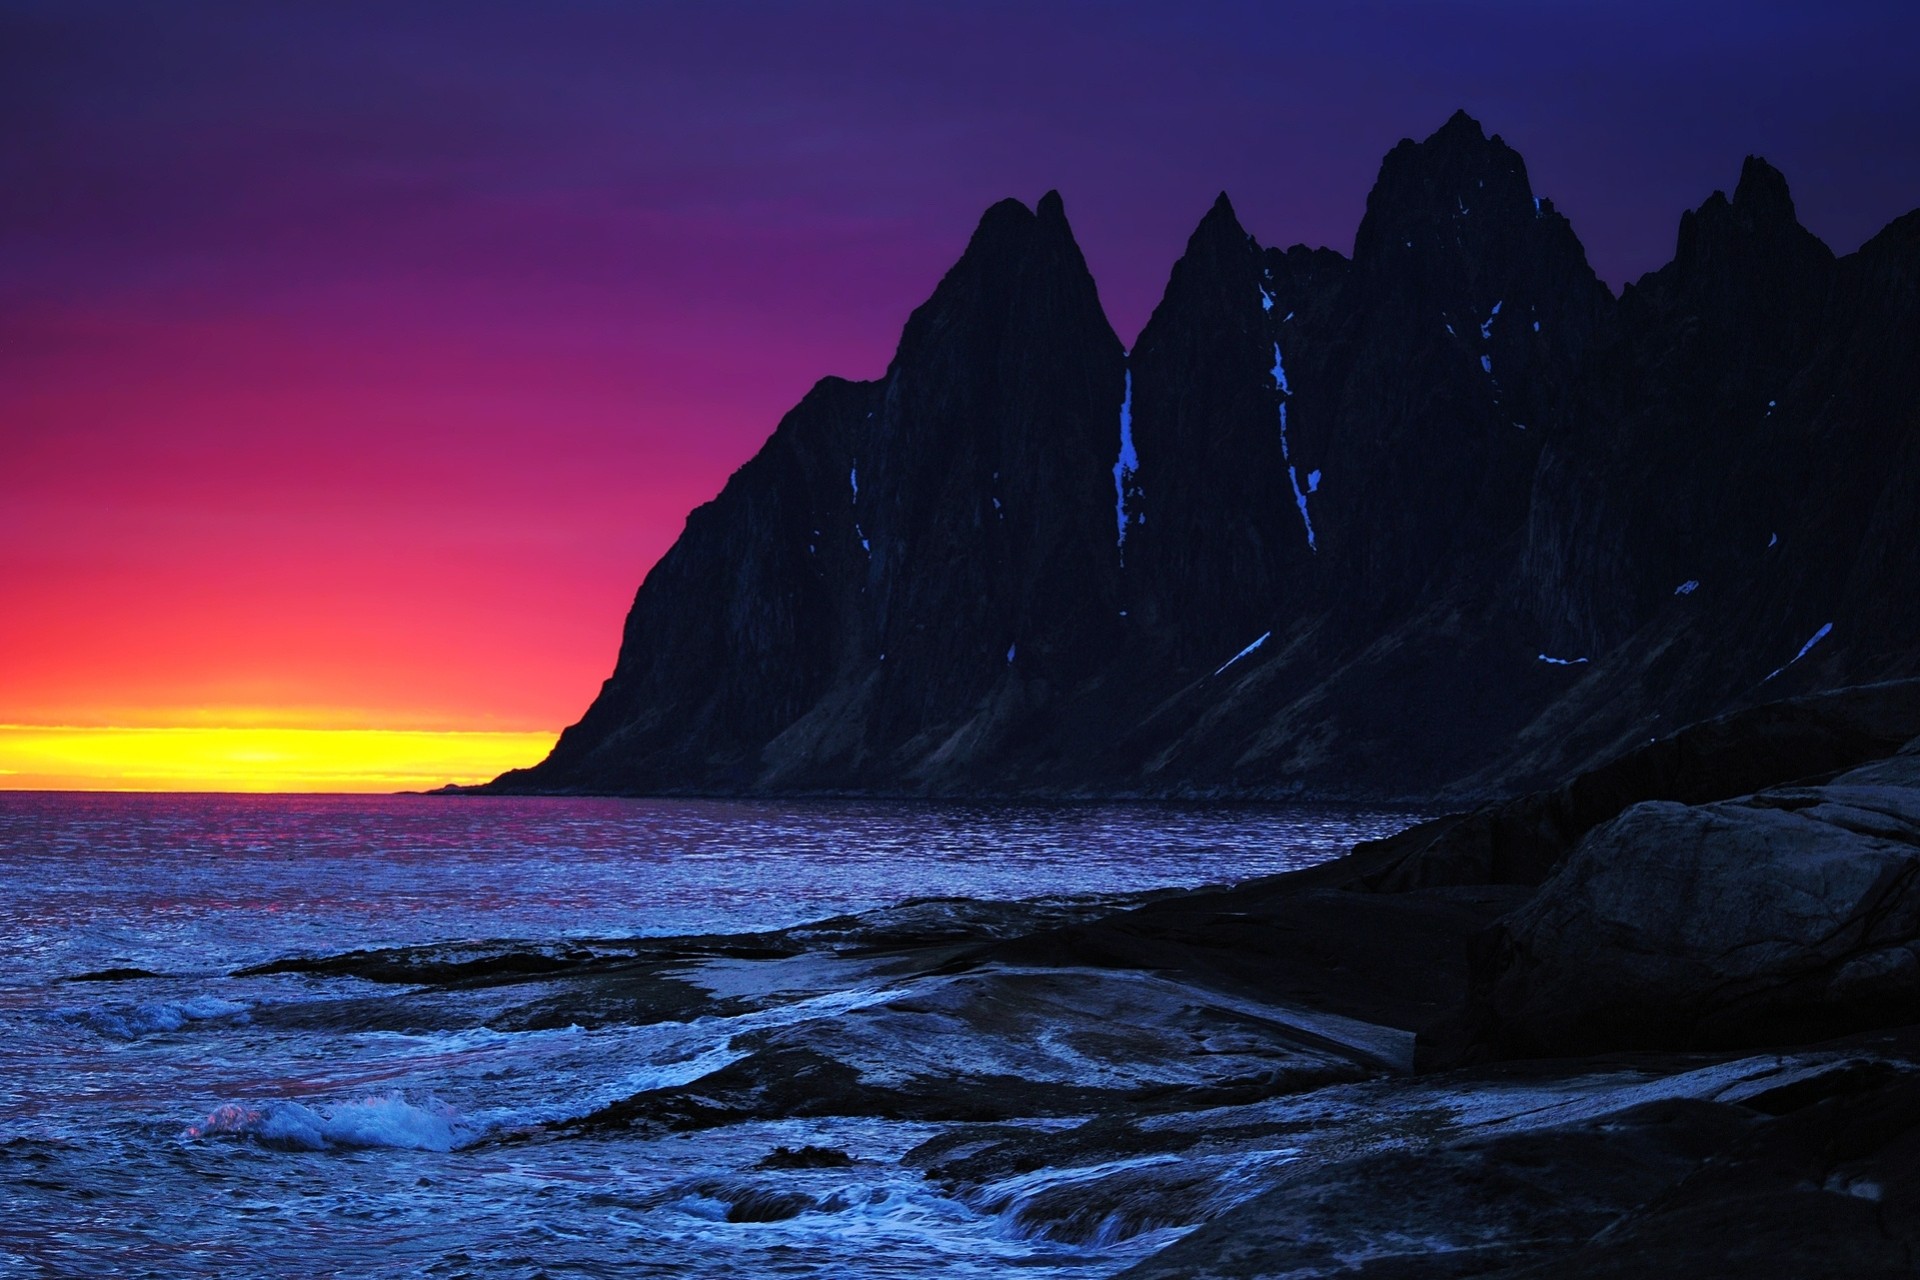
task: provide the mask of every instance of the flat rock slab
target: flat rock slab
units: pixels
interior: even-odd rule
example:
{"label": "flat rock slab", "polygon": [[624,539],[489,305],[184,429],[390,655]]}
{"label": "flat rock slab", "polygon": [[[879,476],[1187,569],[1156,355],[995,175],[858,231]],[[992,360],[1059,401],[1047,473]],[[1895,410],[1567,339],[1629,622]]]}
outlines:
{"label": "flat rock slab", "polygon": [[584,1119],[589,1127],[619,1127],[638,1123],[695,1129],[745,1118],[802,1115],[877,1115],[897,1118],[983,1120],[1096,1113],[1123,1103],[1152,1110],[1243,1101],[1406,1069],[1411,1061],[1412,1037],[1404,1032],[1313,1011],[1263,1004],[1138,971],[988,968],[957,974],[918,976],[871,995],[859,1006],[734,1039],[740,1059],[683,1087],[645,1092]]}
{"label": "flat rock slab", "polygon": [[1456,1009],[1466,997],[1469,979],[1468,941],[1526,899],[1531,890],[1509,886],[1474,886],[1377,895],[1327,886],[1321,867],[1226,888],[1179,895],[1090,922],[1076,923],[981,947],[968,958],[1013,965],[1150,970],[1279,1005],[1309,1008],[1378,1025],[1415,1032]]}

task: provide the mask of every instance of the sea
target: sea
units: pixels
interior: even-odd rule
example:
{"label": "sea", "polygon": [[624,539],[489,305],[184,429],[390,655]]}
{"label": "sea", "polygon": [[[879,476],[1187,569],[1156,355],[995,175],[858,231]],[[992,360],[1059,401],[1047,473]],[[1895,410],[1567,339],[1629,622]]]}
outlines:
{"label": "sea", "polygon": [[[927,899],[1059,899],[1221,883],[1311,865],[1408,824],[1417,814],[1294,806],[1024,805],[541,798],[171,795],[0,792],[0,1276],[179,1277],[1085,1277],[1113,1275],[1167,1236],[1068,1245],[1024,1233],[1012,1212],[986,1213],[944,1196],[901,1156],[944,1126],[851,1117],[754,1122],[688,1135],[585,1134],[537,1141],[511,1140],[645,1089],[689,1082],[724,1060],[733,1036],[780,1019],[830,1015],[861,992],[776,1009],[647,1025],[497,1029],[485,1004],[441,1003],[424,1026],[406,985],[310,972],[240,973],[278,961],[420,946],[589,948],[635,938],[750,933]],[[774,1221],[731,1221],[716,1185],[747,1177],[771,1148],[815,1145],[852,1153],[853,1168],[788,1174],[820,1183],[819,1208]]]}

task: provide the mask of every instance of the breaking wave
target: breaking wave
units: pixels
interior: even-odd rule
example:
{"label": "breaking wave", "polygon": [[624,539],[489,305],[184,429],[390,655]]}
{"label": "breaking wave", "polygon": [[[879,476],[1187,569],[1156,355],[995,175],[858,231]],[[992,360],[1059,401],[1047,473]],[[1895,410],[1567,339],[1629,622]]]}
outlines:
{"label": "breaking wave", "polygon": [[183,1138],[243,1137],[281,1149],[320,1151],[332,1149],[389,1148],[446,1152],[471,1143],[483,1136],[483,1130],[468,1122],[457,1109],[430,1096],[415,1102],[402,1093],[389,1092],[319,1108],[292,1101],[222,1105],[182,1133]]}
{"label": "breaking wave", "polygon": [[1106,1248],[1147,1236],[1180,1234],[1236,1205],[1268,1184],[1271,1169],[1297,1159],[1297,1150],[1286,1148],[1204,1156],[1176,1153],[1160,1153],[1068,1168],[1046,1168],[994,1182],[969,1198],[977,1208],[997,1215],[1011,1236]]}
{"label": "breaking wave", "polygon": [[128,1004],[112,1004],[92,1008],[60,1010],[49,1015],[52,1021],[84,1027],[110,1039],[133,1040],[152,1034],[178,1031],[192,1024],[205,1022],[242,1023],[248,1020],[250,1005],[207,995],[201,995],[178,1001],[151,1001]]}

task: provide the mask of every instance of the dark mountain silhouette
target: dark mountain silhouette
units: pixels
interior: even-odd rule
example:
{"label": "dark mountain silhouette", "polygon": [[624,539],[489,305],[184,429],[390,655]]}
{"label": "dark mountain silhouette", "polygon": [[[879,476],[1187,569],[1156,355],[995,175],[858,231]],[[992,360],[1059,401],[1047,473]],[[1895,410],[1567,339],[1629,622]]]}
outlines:
{"label": "dark mountain silhouette", "polygon": [[819,382],[645,579],[629,615],[614,675],[546,761],[493,782],[491,791],[1428,796],[1543,784],[1694,719],[1809,690],[1920,673],[1920,211],[1841,260],[1798,224],[1784,178],[1750,157],[1735,189],[1682,216],[1675,260],[1614,297],[1594,276],[1569,222],[1531,189],[1522,157],[1461,112],[1424,142],[1403,141],[1386,157],[1349,259],[1329,250],[1263,248],[1243,230],[1224,194],[1202,220],[1131,354],[1111,331],[1057,195],[989,208],[959,261],[909,321],[884,379]]}

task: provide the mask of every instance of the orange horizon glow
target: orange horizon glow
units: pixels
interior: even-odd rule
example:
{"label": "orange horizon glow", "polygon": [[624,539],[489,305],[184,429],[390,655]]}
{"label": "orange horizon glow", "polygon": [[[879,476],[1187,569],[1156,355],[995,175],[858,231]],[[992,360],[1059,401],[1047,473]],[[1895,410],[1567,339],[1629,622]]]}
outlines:
{"label": "orange horizon glow", "polygon": [[485,781],[508,769],[535,764],[552,746],[556,735],[549,732],[295,727],[261,725],[189,726],[34,725],[0,724],[0,790],[387,793]]}

